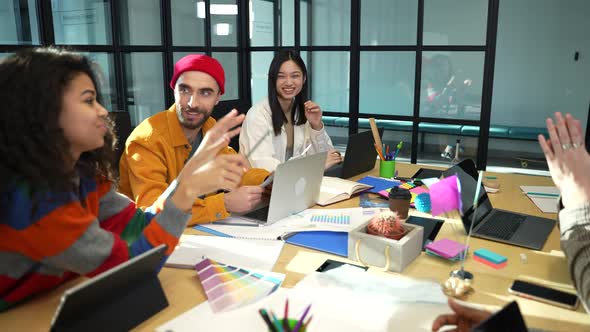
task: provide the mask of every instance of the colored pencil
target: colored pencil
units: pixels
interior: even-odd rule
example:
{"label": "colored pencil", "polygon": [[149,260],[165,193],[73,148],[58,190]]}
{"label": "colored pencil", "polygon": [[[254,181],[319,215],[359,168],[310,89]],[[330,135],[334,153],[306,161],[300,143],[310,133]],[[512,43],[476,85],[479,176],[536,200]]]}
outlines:
{"label": "colored pencil", "polygon": [[278,332],[277,330],[271,321],[266,310],[264,309],[260,309],[259,312],[263,319],[267,325],[267,326],[271,332]]}
{"label": "colored pencil", "polygon": [[284,313],[283,323],[283,327],[287,332],[291,332],[290,328],[288,311],[289,304],[288,303],[288,299],[286,299]]}
{"label": "colored pencil", "polygon": [[311,304],[309,304],[303,313],[297,324],[293,330],[293,332],[299,332],[303,324],[303,322],[305,318],[309,312],[310,308],[311,308]]}
{"label": "colored pencil", "polygon": [[386,160],[381,152],[381,151],[378,146],[377,143],[374,143],[374,148],[375,146],[376,151],[381,159],[382,160]]}

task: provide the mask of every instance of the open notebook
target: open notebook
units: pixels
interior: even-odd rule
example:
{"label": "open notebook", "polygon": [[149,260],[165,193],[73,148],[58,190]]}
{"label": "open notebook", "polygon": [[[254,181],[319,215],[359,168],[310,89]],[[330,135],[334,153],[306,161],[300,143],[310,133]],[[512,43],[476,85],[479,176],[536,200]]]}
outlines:
{"label": "open notebook", "polygon": [[348,199],[353,195],[373,187],[373,186],[335,177],[331,177],[323,176],[319,197],[317,203],[319,205],[327,205]]}

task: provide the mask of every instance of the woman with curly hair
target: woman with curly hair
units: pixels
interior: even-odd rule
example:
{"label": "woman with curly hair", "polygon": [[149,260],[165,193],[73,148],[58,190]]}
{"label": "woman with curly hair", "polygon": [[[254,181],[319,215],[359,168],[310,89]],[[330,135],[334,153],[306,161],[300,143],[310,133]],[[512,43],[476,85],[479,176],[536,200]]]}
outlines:
{"label": "woman with curly hair", "polygon": [[99,93],[91,62],[82,55],[54,48],[39,48],[20,52],[0,62],[0,98],[4,106],[0,114],[0,258],[0,312],[37,293],[54,287],[78,275],[94,276],[160,244],[167,244],[167,256],[171,253],[188,221],[193,202],[199,196],[218,189],[233,189],[240,183],[245,161],[240,155],[215,155],[239,130],[233,128],[244,120],[233,111],[207,133],[200,148],[186,164],[178,178],[153,206],[144,211],[136,208],[135,203],[116,191],[111,170],[115,139],[104,107],[100,104]]}

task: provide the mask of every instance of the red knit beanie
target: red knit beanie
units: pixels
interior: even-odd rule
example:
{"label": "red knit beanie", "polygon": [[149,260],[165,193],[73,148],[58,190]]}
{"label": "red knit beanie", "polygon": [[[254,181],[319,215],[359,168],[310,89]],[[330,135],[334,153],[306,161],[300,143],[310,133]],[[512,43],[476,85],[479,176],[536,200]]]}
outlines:
{"label": "red knit beanie", "polygon": [[177,80],[180,75],[186,71],[200,71],[208,74],[215,79],[219,86],[221,95],[224,95],[224,89],[225,77],[223,68],[217,60],[206,55],[196,54],[192,54],[184,57],[177,61],[174,67],[174,73],[169,86],[174,89]]}

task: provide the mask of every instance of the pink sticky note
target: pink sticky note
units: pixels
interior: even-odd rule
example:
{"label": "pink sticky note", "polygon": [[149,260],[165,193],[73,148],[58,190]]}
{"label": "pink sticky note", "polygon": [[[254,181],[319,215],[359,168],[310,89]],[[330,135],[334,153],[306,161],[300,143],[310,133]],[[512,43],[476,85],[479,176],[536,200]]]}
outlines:
{"label": "pink sticky note", "polygon": [[445,238],[432,242],[428,244],[425,248],[437,254],[442,257],[449,259],[455,257],[465,250],[466,246],[462,244],[452,240]]}
{"label": "pink sticky note", "polygon": [[431,210],[432,216],[437,216],[443,213],[459,209],[460,211],[461,201],[459,186],[457,177],[454,175],[443,179],[435,183],[430,186]]}
{"label": "pink sticky note", "polygon": [[376,193],[379,195],[385,198],[389,198],[389,189],[385,190],[382,190]]}

